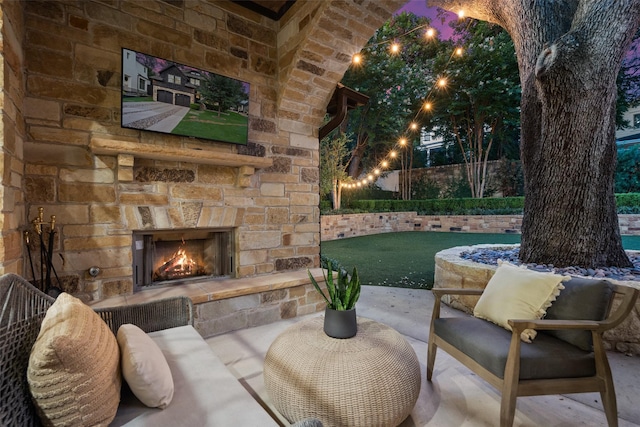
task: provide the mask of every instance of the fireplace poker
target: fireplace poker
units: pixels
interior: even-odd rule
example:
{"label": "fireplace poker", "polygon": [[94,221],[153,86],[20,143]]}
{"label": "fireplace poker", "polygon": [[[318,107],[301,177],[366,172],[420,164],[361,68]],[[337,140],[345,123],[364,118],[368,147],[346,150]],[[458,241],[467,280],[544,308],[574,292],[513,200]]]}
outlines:
{"label": "fireplace poker", "polygon": [[38,208],[39,213],[37,218],[32,221],[34,228],[39,237],[40,247],[40,267],[39,265],[40,273],[40,280],[38,288],[44,292],[46,289],[44,281],[44,258],[46,253],[44,247],[44,242],[42,236],[42,232],[43,208]]}
{"label": "fireplace poker", "polygon": [[46,280],[48,288],[51,288],[51,270],[53,266],[53,261],[52,259],[54,242],[55,228],[55,215],[51,215],[50,229],[49,234],[49,246],[47,252],[47,261]]}
{"label": "fireplace poker", "polygon": [[32,274],[32,277],[34,281],[36,280],[35,271],[33,263],[31,249],[30,244],[29,231],[25,231],[24,233],[26,245],[27,245],[27,249],[29,261],[30,266]]}

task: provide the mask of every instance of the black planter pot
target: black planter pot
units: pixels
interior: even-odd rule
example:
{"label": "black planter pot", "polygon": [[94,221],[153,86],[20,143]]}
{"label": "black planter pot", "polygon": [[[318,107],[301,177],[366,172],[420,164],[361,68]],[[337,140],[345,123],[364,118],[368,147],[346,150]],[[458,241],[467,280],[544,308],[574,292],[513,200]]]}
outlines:
{"label": "black planter pot", "polygon": [[357,331],[356,309],[354,308],[347,310],[335,310],[327,307],[325,311],[324,327],[324,331],[328,336],[341,339],[350,338],[356,335]]}

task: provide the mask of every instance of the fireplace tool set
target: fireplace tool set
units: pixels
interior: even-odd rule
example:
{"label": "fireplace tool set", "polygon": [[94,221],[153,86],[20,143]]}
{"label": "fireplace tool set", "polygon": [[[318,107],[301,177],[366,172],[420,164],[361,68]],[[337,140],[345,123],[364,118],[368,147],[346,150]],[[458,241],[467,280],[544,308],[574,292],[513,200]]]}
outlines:
{"label": "fireplace tool set", "polygon": [[[29,230],[25,231],[24,235],[28,253],[29,263],[33,279],[33,283],[37,288],[51,296],[56,297],[63,291],[58,286],[54,286],[52,280],[52,272],[56,279],[56,284],[61,284],[53,263],[53,251],[56,231],[55,228],[56,219],[55,215],[51,215],[49,223],[44,221],[44,208],[40,207],[38,210],[38,217],[31,222],[33,226],[38,242],[34,242],[34,246],[39,246],[39,281],[36,273],[36,269],[34,265],[34,254],[32,254],[31,238]],[[38,256],[38,251],[34,250],[36,256]],[[48,224],[48,231],[46,229]]]}

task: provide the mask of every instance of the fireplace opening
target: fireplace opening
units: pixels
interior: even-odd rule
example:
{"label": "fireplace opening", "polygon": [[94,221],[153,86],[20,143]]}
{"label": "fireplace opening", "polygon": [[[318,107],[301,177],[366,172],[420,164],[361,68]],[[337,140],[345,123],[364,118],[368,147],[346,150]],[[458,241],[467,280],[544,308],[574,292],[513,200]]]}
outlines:
{"label": "fireplace opening", "polygon": [[233,263],[232,230],[227,229],[187,230],[146,230],[133,232],[133,260],[134,290],[140,290],[151,286],[172,285],[208,278],[217,278],[230,277],[233,271]]}

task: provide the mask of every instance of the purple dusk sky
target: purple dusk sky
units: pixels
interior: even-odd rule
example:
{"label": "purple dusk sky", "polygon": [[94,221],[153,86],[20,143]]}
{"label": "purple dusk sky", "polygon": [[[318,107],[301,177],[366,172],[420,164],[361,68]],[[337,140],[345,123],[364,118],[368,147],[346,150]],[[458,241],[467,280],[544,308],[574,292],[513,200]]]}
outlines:
{"label": "purple dusk sky", "polygon": [[425,0],[410,0],[395,13],[399,14],[406,11],[414,13],[415,15],[427,17],[431,20],[431,24],[438,32],[441,39],[446,39],[451,38],[452,30],[448,25],[449,20],[453,19],[457,19],[457,15],[450,12],[446,12],[445,22],[437,16],[438,12],[438,8],[432,7],[427,7]]}

